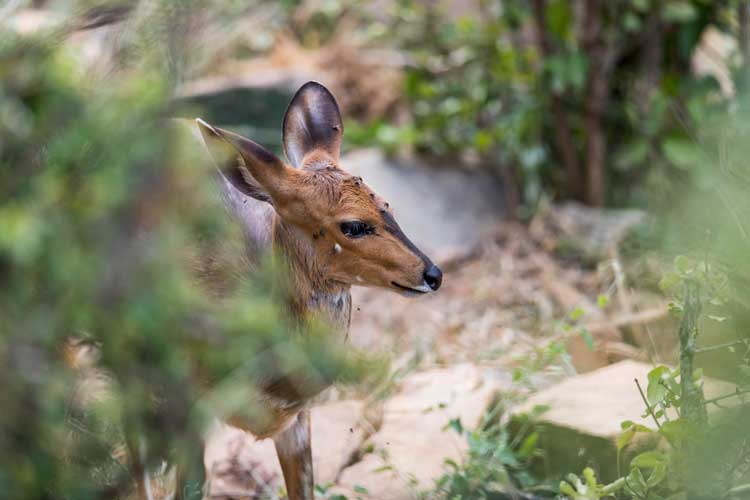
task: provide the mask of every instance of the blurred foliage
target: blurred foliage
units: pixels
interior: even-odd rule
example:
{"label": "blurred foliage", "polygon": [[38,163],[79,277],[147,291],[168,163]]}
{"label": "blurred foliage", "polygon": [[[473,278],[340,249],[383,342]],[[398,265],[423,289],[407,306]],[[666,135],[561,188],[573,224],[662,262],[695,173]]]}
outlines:
{"label": "blurred foliage", "polygon": [[[264,411],[253,400],[258,373],[282,376],[294,372],[315,392],[334,380],[358,378],[366,369],[358,356],[344,353],[341,342],[330,343],[325,324],[290,325],[280,300],[283,269],[267,265],[250,279],[242,260],[240,228],[227,218],[217,198],[206,157],[195,153],[195,140],[165,124],[170,114],[170,97],[184,63],[177,39],[182,33],[165,28],[172,21],[187,22],[194,6],[184,1],[150,2],[157,14],[141,20],[145,28],[126,37],[113,70],[102,77],[81,70],[75,52],[61,43],[61,32],[22,38],[10,32],[0,32],[0,380],[0,490],[4,498],[113,498],[130,490],[144,468],[153,468],[165,460],[181,466],[189,495],[200,495],[202,468],[201,434],[209,418]],[[193,263],[203,258],[229,255],[229,292],[218,298],[196,284]],[[77,367],[75,344],[95,354],[100,392],[91,391],[91,371]]]}
{"label": "blurred foliage", "polygon": [[[712,26],[726,30],[731,24],[733,3],[698,0],[621,0],[612,2],[481,0],[477,10],[461,15],[444,11],[441,3],[400,0],[385,21],[384,38],[404,51],[408,59],[405,93],[410,115],[404,124],[394,126],[386,122],[369,124],[361,133],[391,149],[408,144],[423,153],[457,158],[465,163],[495,170],[507,183],[517,187],[516,192],[506,193],[511,205],[523,204],[532,208],[546,191],[557,197],[570,197],[596,203],[606,200],[612,204],[663,202],[685,186],[698,182],[685,167],[691,160],[690,136],[714,109],[725,109],[728,102],[714,79],[700,79],[691,72],[691,56],[705,28]],[[602,135],[603,158],[595,158],[595,135]],[[603,181],[598,184],[591,171],[601,168]]]}

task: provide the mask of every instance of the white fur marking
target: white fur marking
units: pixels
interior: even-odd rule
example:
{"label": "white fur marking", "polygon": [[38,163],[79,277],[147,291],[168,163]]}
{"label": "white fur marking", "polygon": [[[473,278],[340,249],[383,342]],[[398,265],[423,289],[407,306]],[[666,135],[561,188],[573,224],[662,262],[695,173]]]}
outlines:
{"label": "white fur marking", "polygon": [[334,246],[334,251],[337,253],[341,253],[342,249],[343,248],[339,245],[341,244],[336,243]]}

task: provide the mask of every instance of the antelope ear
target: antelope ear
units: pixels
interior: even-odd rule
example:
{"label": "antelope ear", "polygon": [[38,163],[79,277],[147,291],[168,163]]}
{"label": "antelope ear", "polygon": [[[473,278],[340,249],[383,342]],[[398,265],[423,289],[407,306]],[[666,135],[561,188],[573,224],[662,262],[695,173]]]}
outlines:
{"label": "antelope ear", "polygon": [[218,169],[224,178],[242,193],[253,198],[273,204],[273,198],[280,196],[286,191],[285,184],[289,167],[275,155],[262,146],[251,140],[234,133],[213,126],[200,119],[195,120]]}
{"label": "antelope ear", "polygon": [[306,154],[315,149],[322,149],[331,156],[334,160],[338,160],[343,132],[343,125],[338,105],[333,95],[328,89],[318,82],[310,81],[302,86],[294,96],[286,112],[283,123],[283,144],[286,155],[292,165],[296,167],[301,167],[302,161]]}

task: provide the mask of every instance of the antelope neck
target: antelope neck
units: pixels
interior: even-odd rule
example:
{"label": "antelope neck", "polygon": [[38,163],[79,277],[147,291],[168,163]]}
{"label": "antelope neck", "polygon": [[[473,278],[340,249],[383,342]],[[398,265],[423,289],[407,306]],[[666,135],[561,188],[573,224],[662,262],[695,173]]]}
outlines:
{"label": "antelope neck", "polygon": [[351,312],[351,299],[350,286],[327,279],[323,269],[316,258],[315,249],[302,230],[283,222],[277,217],[274,224],[274,245],[279,255],[284,257],[290,273],[290,281],[286,293],[288,306],[292,317],[299,321],[318,315],[344,336],[348,335]]}

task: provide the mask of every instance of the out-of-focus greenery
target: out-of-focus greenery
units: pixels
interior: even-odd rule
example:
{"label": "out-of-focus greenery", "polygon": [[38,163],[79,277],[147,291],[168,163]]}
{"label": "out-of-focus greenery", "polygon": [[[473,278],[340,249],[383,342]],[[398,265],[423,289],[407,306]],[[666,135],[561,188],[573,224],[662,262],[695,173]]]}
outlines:
{"label": "out-of-focus greenery", "polygon": [[[603,201],[613,204],[659,202],[697,181],[685,167],[690,157],[690,135],[701,125],[712,108],[724,108],[728,101],[720,92],[715,80],[698,78],[692,73],[690,59],[704,29],[711,25],[723,30],[731,24],[733,3],[698,0],[627,0],[604,2],[486,0],[478,2],[479,9],[464,16],[449,15],[440,3],[401,0],[386,23],[386,41],[400,47],[408,57],[405,88],[409,112],[406,123],[395,126],[386,122],[369,124],[367,140],[377,139],[389,149],[407,144],[424,153],[453,157],[497,171],[506,182],[518,187],[509,204],[523,203],[533,207],[544,193],[596,203]],[[604,152],[600,162],[592,154],[594,132],[602,134]],[[592,178],[591,169],[603,169],[604,184],[598,185]],[[600,80],[603,88],[597,101],[592,97]]]}
{"label": "out-of-focus greenery", "polygon": [[[241,233],[220,206],[210,168],[192,140],[174,132],[169,123],[171,96],[182,54],[164,22],[185,19],[193,13],[186,2],[164,0],[153,6],[166,16],[152,15],[121,49],[129,52],[104,79],[83,71],[61,40],[61,32],[27,38],[0,31],[0,409],[0,490],[4,498],[113,498],[128,491],[144,467],[152,467],[164,460],[181,466],[191,494],[199,494],[202,470],[201,434],[209,417],[263,411],[253,404],[255,372],[293,373],[321,388],[334,379],[358,376],[365,368],[343,353],[341,342],[330,343],[325,325],[290,325],[278,300],[278,271],[268,266],[250,278],[242,264]],[[227,274],[233,284],[220,299],[196,285],[192,262],[227,254],[236,256]],[[106,391],[77,388],[82,374],[65,361],[70,340],[94,346]],[[289,336],[300,327],[306,329],[305,337]],[[220,380],[221,397],[210,397]],[[129,453],[116,455],[119,446]]]}

